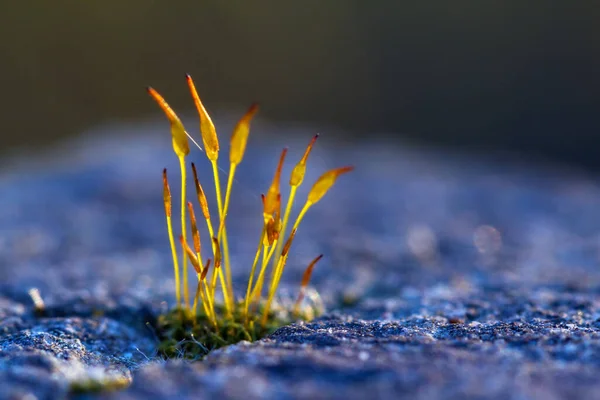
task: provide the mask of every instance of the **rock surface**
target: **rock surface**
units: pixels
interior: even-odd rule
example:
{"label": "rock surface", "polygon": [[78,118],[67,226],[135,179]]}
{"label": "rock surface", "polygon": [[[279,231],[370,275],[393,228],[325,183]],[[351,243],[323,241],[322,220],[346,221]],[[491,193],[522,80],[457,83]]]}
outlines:
{"label": "rock surface", "polygon": [[[342,135],[323,135],[310,159],[306,186],[327,169],[350,163],[356,166],[309,214],[301,227],[285,274],[282,301],[295,295],[305,265],[319,252],[326,255],[315,271],[312,284],[320,293],[329,312],[315,321],[283,327],[268,338],[252,344],[244,342],[211,352],[202,363],[157,359],[152,321],[173,302],[170,255],[164,227],[160,171],[169,168],[173,193],[177,199],[178,169],[164,122],[155,126],[113,127],[96,132],[45,157],[27,156],[4,162],[0,183],[0,399],[57,399],[69,397],[142,399],[205,398],[270,398],[545,399],[600,398],[600,269],[597,265],[600,254],[600,184],[583,173],[503,159],[467,156],[386,143],[346,143]],[[292,130],[258,122],[254,132],[236,184],[229,221],[236,289],[243,290],[248,270],[250,264],[260,227],[260,192],[268,188],[281,146],[290,146],[289,163],[297,161],[313,131],[304,128],[306,140],[299,140]],[[211,175],[204,155],[197,151],[192,155],[208,190]],[[35,288],[44,304],[43,312],[34,305]]]}

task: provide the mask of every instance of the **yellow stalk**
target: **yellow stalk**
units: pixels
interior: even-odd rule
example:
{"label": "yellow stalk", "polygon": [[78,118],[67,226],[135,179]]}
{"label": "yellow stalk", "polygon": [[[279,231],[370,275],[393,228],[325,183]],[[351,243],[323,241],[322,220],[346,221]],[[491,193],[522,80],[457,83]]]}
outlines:
{"label": "yellow stalk", "polygon": [[276,239],[270,249],[266,258],[265,262],[267,265],[272,258],[272,257],[275,252],[277,243],[278,243],[278,239]]}
{"label": "yellow stalk", "polygon": [[[217,269],[213,269],[213,273],[211,282],[210,286],[212,298],[214,299],[214,295],[216,287],[216,282],[218,271],[215,270]],[[207,228],[211,237],[214,237],[214,232],[212,224],[210,218],[209,218],[207,219],[206,220],[207,224]],[[216,260],[217,250],[217,249],[213,241],[212,246],[213,256]]]}
{"label": "yellow stalk", "polygon": [[[200,284],[205,278],[209,268],[210,264],[210,258],[207,262],[205,267],[203,269],[199,253],[199,244],[196,248],[196,255],[184,239],[182,234],[179,238],[184,254],[187,255],[194,268],[196,272],[199,283],[197,287],[196,293],[194,298],[194,302],[192,307],[192,311],[193,315],[196,315],[198,296],[200,295],[203,301],[203,305],[208,316],[210,317],[210,313],[206,306],[206,300],[203,295],[202,291],[202,287]],[[193,210],[191,214],[193,217]]]}
{"label": "yellow stalk", "polygon": [[257,303],[260,299],[260,293],[262,293],[263,281],[264,280],[263,275],[263,266],[266,265],[266,261],[268,254],[269,250],[269,246],[263,245],[262,257],[261,266],[259,270],[259,274],[256,281],[255,285],[251,293],[251,298],[253,303]]}
{"label": "yellow stalk", "polygon": [[[270,288],[268,295],[267,302],[263,311],[263,317],[260,324],[264,327],[267,321],[271,305],[277,288],[278,280],[277,280],[276,284]],[[277,270],[282,269],[286,262],[287,261],[288,253],[296,231],[293,230],[285,245],[280,258],[277,265]]]}
{"label": "yellow stalk", "polygon": [[210,320],[211,317],[210,310],[204,293],[202,289],[202,283],[203,283],[199,278],[198,282],[192,310],[193,315],[196,316],[197,308],[197,304],[199,297],[202,302],[202,305],[205,313]]}
{"label": "yellow stalk", "polygon": [[226,228],[224,228],[224,232],[222,240],[223,250],[223,258],[225,267],[225,271],[227,280],[227,286],[224,288],[226,296],[232,303],[234,296],[233,291],[231,270],[228,239],[227,235]]}
{"label": "yellow stalk", "polygon": [[[195,318],[196,315],[198,299],[199,299],[199,290],[197,290],[201,288],[201,282],[199,281],[197,285],[197,289],[195,294],[193,303],[192,308],[192,314]],[[196,320],[194,317],[194,325],[196,325]]]}
{"label": "yellow stalk", "polygon": [[[187,133],[182,123],[176,114],[160,94],[152,88],[148,86],[147,90],[150,96],[154,99],[165,114],[170,122],[171,130],[172,143],[174,151],[182,163],[184,158],[190,151],[187,137]],[[181,298],[181,285],[179,277],[179,266],[177,262],[177,258],[172,231],[171,212],[171,197],[169,192],[169,209],[167,217],[167,221],[171,246],[174,259],[174,263],[176,286],[176,294],[178,307],[182,305]],[[187,267],[184,254],[183,266],[184,276],[184,283],[187,279],[185,273]],[[187,307],[189,307],[189,293],[187,298],[185,295],[186,289],[184,287],[184,297],[186,300]],[[185,182],[185,168],[182,166],[182,182]],[[185,196],[182,196],[182,208],[185,208]],[[182,228],[185,233],[185,224],[182,224]],[[184,213],[182,213],[182,221],[184,221]],[[185,186],[182,184],[182,191],[184,191]],[[166,170],[164,173],[166,182]]]}
{"label": "yellow stalk", "polygon": [[[211,263],[211,259],[208,259],[204,268],[201,269],[196,258],[196,260],[192,259],[194,255],[192,251],[188,246],[184,244],[184,246],[187,250],[186,251],[196,270],[197,271],[202,271],[197,273],[199,281],[203,283],[203,287],[199,285],[197,289],[201,292],[200,295],[202,298],[204,308],[208,318],[217,326],[216,321],[216,314],[214,308],[214,303],[211,292],[209,286],[206,282],[206,277]],[[205,290],[202,293],[202,287]],[[198,293],[195,294],[198,296]],[[213,274],[215,273],[213,270]]]}
{"label": "yellow stalk", "polygon": [[[291,212],[295,196],[297,192],[298,186],[290,186],[290,192],[287,203],[283,221],[281,230],[279,235],[283,238],[286,232],[287,226]],[[271,282],[273,282],[277,268],[276,268],[280,258],[280,254],[285,240],[279,240],[273,261],[271,278]]]}
{"label": "yellow stalk", "polygon": [[[227,237],[226,228],[223,224],[222,230],[223,230],[222,240],[223,248],[223,258],[226,277],[228,286],[224,286],[224,296],[226,303],[231,302],[230,297],[232,297],[232,283],[229,253],[228,239]],[[213,160],[212,163],[215,188],[220,221],[223,219],[223,206],[221,194],[221,188],[217,160]]]}
{"label": "yellow stalk", "polygon": [[[185,242],[187,238],[186,220],[185,216],[186,210],[186,173],[185,160],[183,156],[180,156],[179,159],[180,163],[181,175],[181,225],[182,235]],[[183,284],[183,294],[185,306],[189,309],[190,305],[189,290],[188,282],[187,259],[184,253],[183,256],[182,264]]]}
{"label": "yellow stalk", "polygon": [[[279,283],[282,274],[285,267],[285,259],[282,263],[282,258],[288,253],[284,250],[281,254],[278,261],[274,272],[274,276],[271,282],[270,292],[275,291]],[[291,247],[291,240],[293,240],[293,236],[297,230],[298,227],[305,215],[308,210],[312,204],[307,202],[302,209],[297,218],[292,228],[292,233],[286,242],[286,246],[289,244]]]}
{"label": "yellow stalk", "polygon": [[268,263],[266,262],[270,246],[265,244],[264,246],[263,244],[263,250],[262,261],[261,265]]}
{"label": "yellow stalk", "polygon": [[[216,320],[216,314],[214,308],[214,304],[211,297],[208,285],[206,282],[206,278],[211,263],[211,259],[208,259],[200,277],[200,280],[203,284],[203,290],[204,288],[203,297],[203,302],[206,301],[208,307],[205,307],[205,311],[208,317],[213,323],[216,327],[218,326]],[[202,288],[199,289],[202,291]]]}
{"label": "yellow stalk", "polygon": [[[214,237],[214,231],[210,219],[207,219],[207,228],[211,237]],[[215,254],[215,249],[213,244],[213,257]]]}
{"label": "yellow stalk", "polygon": [[197,225],[197,223],[193,206],[191,202],[187,203],[189,218],[190,220],[191,230],[193,241],[194,249],[196,253],[197,259],[200,265],[204,264],[202,260],[201,251],[201,244],[199,231]]}
{"label": "yellow stalk", "polygon": [[226,281],[225,283],[224,275],[222,272],[222,268],[220,268],[219,271],[219,277],[221,285],[223,289],[225,304],[226,312],[227,316],[231,317],[232,315],[232,306],[229,302],[228,299]]}
{"label": "yellow stalk", "polygon": [[[293,206],[293,202],[297,192],[298,186],[291,186],[288,201],[285,212],[282,227],[280,234],[281,236],[285,236],[287,226],[291,212],[292,206]],[[281,248],[284,242],[280,241],[279,251],[281,251]]]}
{"label": "yellow stalk", "polygon": [[[269,194],[261,196],[263,203],[264,230],[263,243],[264,247],[262,263],[258,279],[255,288],[252,293],[252,298],[254,302],[259,302],[264,284],[264,277],[268,263],[272,257],[276,250],[278,242],[280,230],[280,221],[281,195],[279,192],[279,177],[286,151],[284,148],[278,167],[275,178],[268,192],[272,192],[274,187],[276,192],[274,200],[269,201]],[[275,215],[270,215],[272,210]],[[270,201],[271,206],[268,205]]]}
{"label": "yellow stalk", "polygon": [[[230,167],[223,210],[221,217],[218,238],[220,242],[226,227],[225,221],[228,213],[229,205],[234,177],[237,166],[241,163],[246,149],[250,128],[250,123],[253,117],[258,110],[258,104],[253,104],[246,113],[240,120],[233,131],[230,142]],[[231,275],[231,269],[229,265],[228,243],[226,236],[223,239],[224,248],[226,253],[226,264],[227,280],[230,291],[230,298],[234,299],[233,287]],[[252,269],[252,276],[249,278],[251,283],[254,272],[260,251],[260,243]],[[247,305],[246,307],[246,318],[247,316]],[[261,235],[261,239],[264,233]]]}
{"label": "yellow stalk", "polygon": [[247,288],[245,300],[244,318],[247,323],[249,305],[250,301],[252,284],[253,284],[253,280],[261,251],[263,238],[265,234],[265,227],[263,226],[254,260],[252,266]]}
{"label": "yellow stalk", "polygon": [[176,290],[176,297],[177,305],[181,307],[181,285],[179,273],[179,269],[174,239],[172,225],[171,217],[167,215],[167,225],[169,237],[170,244],[172,252],[174,271],[175,282]]}
{"label": "yellow stalk", "polygon": [[218,236],[219,241],[221,240],[225,226],[225,222],[228,211],[231,196],[232,186],[237,165],[232,163],[230,167],[227,184],[225,195],[225,201],[223,209],[223,213],[221,218],[219,227]]}
{"label": "yellow stalk", "polygon": [[296,220],[292,228],[292,231],[296,231],[299,225],[303,219],[305,215],[308,210],[312,205],[311,203],[307,202],[306,202],[296,219]]}
{"label": "yellow stalk", "polygon": [[[296,231],[297,230],[293,229],[283,248],[282,253],[277,265],[277,271],[283,271],[286,263],[291,245],[295,237]],[[276,276],[277,279],[271,287],[268,294],[268,298],[263,313],[263,317],[260,324],[264,327],[267,321],[271,305],[279,283],[279,279],[281,275]]]}
{"label": "yellow stalk", "polygon": [[267,253],[267,257],[263,257],[263,261],[261,267],[254,290],[252,291],[251,298],[257,301],[260,299],[262,288],[264,285],[264,275],[269,261],[274,253],[276,246],[270,246],[270,251],[269,246],[265,246],[264,252]]}
{"label": "yellow stalk", "polygon": [[[211,221],[210,212],[208,206],[207,200],[201,185],[199,181],[196,168],[193,162],[191,166],[193,174],[195,186],[197,194],[198,200],[201,206],[202,212],[206,222],[209,235],[212,239],[214,236],[214,231],[213,226]],[[206,285],[210,291],[209,299],[214,300],[214,296],[216,288],[217,276],[218,272],[215,267],[211,279],[211,283]],[[217,259],[217,255],[220,251],[215,244],[215,242],[211,239],[211,247],[213,252],[213,256],[216,261]]]}
{"label": "yellow stalk", "polygon": [[[265,327],[268,320],[268,317],[270,310],[273,298],[274,298],[274,293],[269,293],[268,297],[267,302],[263,311],[263,316],[261,320],[261,324],[263,328]],[[282,258],[284,257],[280,258],[280,262],[284,259]]]}
{"label": "yellow stalk", "polygon": [[211,161],[213,172],[215,191],[216,196],[219,215],[220,220],[222,219],[223,207],[221,193],[221,189],[220,180],[217,162],[216,160],[212,161]]}
{"label": "yellow stalk", "polygon": [[177,257],[177,252],[175,244],[172,226],[172,206],[170,189],[168,184],[167,171],[165,168],[163,171],[163,196],[169,239],[173,260],[174,273],[177,305],[181,307],[181,285],[179,273],[179,267]]}
{"label": "yellow stalk", "polygon": [[[211,310],[209,307],[208,302],[203,290],[202,282],[205,278],[209,268],[211,260],[208,258],[206,265],[201,273],[197,273],[198,284],[195,297],[193,309],[193,315],[196,315],[196,304],[199,295],[202,301],[205,313],[210,320],[211,316]],[[200,265],[204,264],[202,262],[201,255],[199,250],[197,250],[197,261]],[[191,203],[188,204],[191,205]]]}
{"label": "yellow stalk", "polygon": [[[201,273],[197,274],[198,282],[197,290],[196,295],[196,299],[200,295],[203,305],[204,311],[208,318],[212,320],[214,317],[214,312],[205,292],[205,291],[202,289],[206,287],[206,283],[205,279],[209,269],[211,261],[212,260],[208,259]],[[195,306],[194,308],[194,316],[195,314]]]}
{"label": "yellow stalk", "polygon": [[228,296],[232,299],[234,295],[233,290],[232,278],[230,264],[228,242],[226,235],[224,237],[225,227],[225,222],[228,212],[232,188],[232,186],[237,165],[233,163],[230,166],[226,191],[225,196],[225,202],[223,207],[223,211],[221,215],[218,236],[218,240],[223,242],[223,248],[225,255],[225,268],[227,280],[227,284]]}
{"label": "yellow stalk", "polygon": [[[211,316],[210,310],[207,299],[206,300],[205,294],[203,290],[203,282],[199,279],[196,292],[196,296],[200,295],[202,302],[203,308],[206,315],[210,318]],[[194,315],[196,315],[195,313],[194,311]]]}
{"label": "yellow stalk", "polygon": [[214,303],[211,297],[209,285],[206,282],[206,280],[204,280],[204,288],[206,297],[208,302],[208,306],[210,310],[209,317],[213,322],[216,328],[217,326],[216,313],[214,307]]}
{"label": "yellow stalk", "polygon": [[287,257],[293,241],[295,237],[297,230],[295,227],[291,232],[290,235],[286,241],[282,251],[275,269],[275,274],[274,278],[271,283],[269,290],[269,297],[272,297],[276,290],[278,286],[280,277],[284,267],[287,261]]}
{"label": "yellow stalk", "polygon": [[215,267],[212,272],[210,287],[211,291],[211,296],[214,302],[215,296],[215,294],[217,285],[217,281],[219,272],[217,268],[217,266],[215,263]]}
{"label": "yellow stalk", "polygon": [[[215,270],[217,270],[222,287],[225,304],[226,312],[228,316],[232,316],[232,304],[231,304],[228,296],[227,289],[223,274],[222,268],[222,256],[219,245],[218,239],[215,237],[213,237],[213,242],[216,249],[215,262]],[[216,285],[215,275],[213,273],[213,286],[217,286]],[[213,288],[213,301],[214,299],[214,287]]]}

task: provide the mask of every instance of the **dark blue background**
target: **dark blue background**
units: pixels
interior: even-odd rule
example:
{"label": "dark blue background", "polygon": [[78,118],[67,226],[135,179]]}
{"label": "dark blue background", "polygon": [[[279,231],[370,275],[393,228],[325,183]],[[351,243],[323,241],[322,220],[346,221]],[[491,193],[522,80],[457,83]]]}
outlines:
{"label": "dark blue background", "polygon": [[600,8],[595,1],[469,1],[323,0],[288,1],[190,1],[171,2],[140,0],[78,1],[41,1],[0,3],[0,120],[0,144],[5,153],[15,146],[37,147],[109,121],[133,121],[158,112],[143,89],[152,84],[182,113],[192,107],[182,74],[189,72],[196,78],[200,92],[211,111],[244,108],[253,101],[261,102],[263,116],[274,120],[309,123],[319,127],[339,127],[364,138],[377,132],[429,143],[440,143],[474,149],[510,149],[528,156],[539,155],[598,168],[600,89]]}

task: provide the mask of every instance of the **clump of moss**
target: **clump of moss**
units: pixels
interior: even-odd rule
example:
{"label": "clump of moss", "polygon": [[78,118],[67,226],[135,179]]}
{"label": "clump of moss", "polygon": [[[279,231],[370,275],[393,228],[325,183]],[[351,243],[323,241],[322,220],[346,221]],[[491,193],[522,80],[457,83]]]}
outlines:
{"label": "clump of moss", "polygon": [[[261,313],[251,314],[247,320],[242,312],[244,305],[240,303],[234,309],[234,314],[230,317],[220,319],[220,323],[216,328],[205,313],[201,312],[194,315],[184,308],[176,308],[159,317],[158,322],[159,330],[163,339],[158,348],[159,353],[170,358],[184,358],[193,360],[200,359],[210,351],[224,346],[237,343],[241,341],[255,341],[273,332],[280,327],[298,320],[310,320],[316,313],[309,311],[302,311],[298,314],[293,314],[287,310],[281,309],[270,312],[265,325],[261,324],[258,318]],[[220,304],[217,308],[218,315],[225,315],[224,305]]]}
{"label": "clump of moss", "polygon": [[[212,168],[218,214],[218,226],[213,224],[208,202],[198,176],[195,165],[191,164],[197,201],[200,206],[209,236],[209,251],[203,250],[193,204],[186,199],[186,183],[187,165],[185,159],[190,151],[188,138],[201,149],[186,131],[180,119],[158,92],[148,87],[149,93],[165,113],[170,122],[173,148],[179,160],[181,179],[181,202],[180,213],[182,230],[179,240],[182,252],[179,256],[172,225],[172,198],[166,168],[163,172],[163,190],[166,220],[173,261],[177,305],[169,312],[158,319],[158,333],[163,340],[159,348],[162,354],[172,357],[198,358],[215,348],[245,340],[252,341],[261,338],[283,325],[298,319],[308,320],[314,316],[314,310],[301,306],[313,270],[321,255],[311,262],[304,273],[296,303],[287,309],[273,303],[297,229],[307,211],[329,191],[340,175],[350,172],[353,167],[342,167],[325,172],[313,185],[301,210],[286,237],[292,206],[298,190],[304,180],[307,160],[319,135],[314,136],[294,168],[289,179],[290,188],[285,210],[282,214],[281,174],[287,151],[283,149],[270,187],[262,197],[263,209],[263,225],[244,297],[237,298],[233,290],[226,221],[235,173],[244,156],[252,119],[258,110],[258,106],[253,104],[235,127],[230,141],[229,168],[225,193],[222,197],[218,162],[219,142],[214,125],[199,97],[191,77],[187,75],[186,80],[200,117],[200,131],[205,153]],[[196,272],[197,280],[195,296],[190,298],[188,279],[188,260]],[[192,245],[188,243],[187,222],[190,226]]]}
{"label": "clump of moss", "polygon": [[70,394],[74,395],[79,394],[104,393],[114,391],[122,390],[128,387],[131,382],[131,378],[121,377],[108,377],[104,378],[89,378],[71,382],[69,388]]}

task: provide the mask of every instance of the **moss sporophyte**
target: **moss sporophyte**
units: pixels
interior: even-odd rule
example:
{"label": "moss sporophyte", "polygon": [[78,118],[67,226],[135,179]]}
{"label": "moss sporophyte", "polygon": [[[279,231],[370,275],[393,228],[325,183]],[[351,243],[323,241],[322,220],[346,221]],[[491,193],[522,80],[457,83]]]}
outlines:
{"label": "moss sporophyte", "polygon": [[[147,91],[164,112],[170,123],[173,148],[180,164],[181,189],[180,213],[182,230],[176,245],[172,223],[172,200],[166,168],[163,172],[163,191],[167,230],[172,254],[175,285],[176,305],[168,314],[159,317],[158,332],[162,340],[159,350],[167,356],[199,357],[214,348],[244,340],[255,340],[296,319],[309,319],[315,314],[309,309],[301,306],[313,269],[322,256],[316,257],[308,266],[302,278],[298,299],[290,309],[282,310],[275,306],[274,300],[297,230],[307,211],[329,191],[339,176],[354,169],[348,166],[327,171],[314,183],[286,238],[292,206],[298,190],[304,179],[307,161],[318,135],[313,136],[301,158],[292,170],[289,180],[290,189],[285,210],[282,215],[282,199],[280,187],[281,174],[287,150],[283,149],[270,187],[262,198],[263,222],[244,297],[237,297],[233,289],[226,221],[236,169],[243,159],[250,130],[251,121],[259,107],[253,104],[235,127],[230,141],[229,168],[224,199],[222,195],[218,162],[219,142],[215,127],[199,97],[191,77],[187,74],[186,79],[200,118],[200,130],[204,151],[212,166],[218,214],[218,225],[214,225],[205,193],[199,180],[195,165],[191,163],[196,197],[208,232],[210,250],[204,250],[193,204],[187,201],[186,184],[187,163],[186,158],[191,150],[187,139],[193,140],[176,114],[158,92],[148,86]],[[197,278],[195,296],[190,297],[188,279],[188,263],[194,268]],[[187,222],[189,222],[192,246],[188,243]]]}

